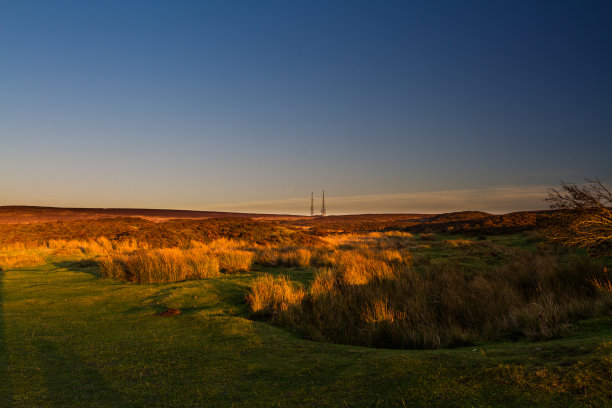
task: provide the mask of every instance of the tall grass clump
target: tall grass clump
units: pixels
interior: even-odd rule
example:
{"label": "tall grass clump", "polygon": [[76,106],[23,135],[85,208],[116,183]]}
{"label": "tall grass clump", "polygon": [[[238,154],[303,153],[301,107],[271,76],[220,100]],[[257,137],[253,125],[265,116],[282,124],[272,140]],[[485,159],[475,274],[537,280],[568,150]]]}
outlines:
{"label": "tall grass clump", "polygon": [[254,254],[253,263],[262,266],[266,266],[270,267],[279,266],[305,268],[310,266],[313,255],[311,249],[299,247],[292,247],[276,248],[264,247],[262,248],[256,248]]}
{"label": "tall grass clump", "polygon": [[173,282],[194,279],[209,278],[219,276],[219,262],[214,254],[208,250],[196,249],[182,250],[178,248],[165,248],[152,250],[135,252],[131,254],[119,254],[105,257],[99,260],[102,277],[139,283]]}
{"label": "tall grass clump", "polygon": [[254,252],[253,263],[260,266],[269,266],[274,267],[279,265],[280,261],[280,251],[278,248],[264,247],[262,248],[256,248]]}
{"label": "tall grass clump", "polygon": [[300,268],[304,268],[309,267],[312,256],[311,251],[307,248],[286,248],[280,252],[280,263],[285,266],[296,267]]}
{"label": "tall grass clump", "polygon": [[342,234],[330,235],[320,238],[327,246],[332,248],[349,249],[362,248],[367,249],[380,248],[396,248],[405,246],[413,241],[413,235],[409,233],[400,231],[390,231],[386,232],[372,232],[365,234]]}
{"label": "tall grass clump", "polygon": [[217,253],[220,271],[229,273],[234,272],[245,272],[251,269],[254,255],[253,252],[242,250],[235,250],[229,249]]}
{"label": "tall grass clump", "polygon": [[68,240],[60,239],[52,239],[46,242],[45,246],[50,249],[54,250],[57,254],[72,255],[77,254],[91,257],[108,255],[118,253],[130,253],[135,251],[148,249],[149,245],[145,243],[138,243],[135,239],[111,240],[103,236],[94,239],[84,240],[72,239]]}
{"label": "tall grass clump", "polygon": [[247,297],[246,301],[255,316],[267,318],[281,319],[288,322],[293,319],[293,313],[304,297],[305,293],[303,289],[300,285],[290,281],[286,276],[276,277],[270,275],[265,275],[254,282],[252,290]]}
{"label": "tall grass clump", "polygon": [[[587,259],[577,258],[562,266],[554,255],[530,254],[519,257],[505,266],[491,270],[469,270],[455,265],[435,262],[413,265],[412,259],[399,252],[375,251],[340,251],[334,258],[331,267],[320,269],[313,283],[290,307],[278,307],[278,297],[268,296],[279,283],[268,280],[265,285],[258,283],[251,289],[249,304],[253,313],[261,315],[263,309],[269,321],[294,327],[308,337],[316,340],[379,347],[404,348],[434,348],[467,345],[482,341],[524,338],[535,340],[555,338],[566,334],[577,320],[612,311],[607,283],[609,278],[605,269]],[[289,282],[282,282],[283,287],[289,287]]]}
{"label": "tall grass clump", "polygon": [[208,243],[192,240],[179,247],[152,249],[138,249],[135,242],[112,243],[107,249],[106,255],[97,258],[103,277],[113,279],[142,283],[170,282],[204,278],[219,277],[221,272],[229,273],[249,271],[253,262],[254,252],[240,249],[245,245],[238,241],[221,239]]}
{"label": "tall grass clump", "polygon": [[[38,265],[44,263],[48,255],[45,251],[34,249],[25,249],[25,247],[15,246],[12,248],[4,248],[4,250],[0,252],[0,270],[4,270],[17,267]],[[16,248],[22,248],[20,249],[14,249]]]}

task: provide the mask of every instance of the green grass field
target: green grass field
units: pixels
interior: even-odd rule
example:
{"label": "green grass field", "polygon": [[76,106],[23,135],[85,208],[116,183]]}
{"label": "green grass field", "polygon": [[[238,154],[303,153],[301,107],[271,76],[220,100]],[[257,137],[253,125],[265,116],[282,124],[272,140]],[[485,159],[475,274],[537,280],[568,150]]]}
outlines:
{"label": "green grass field", "polygon": [[[252,280],[267,270],[206,280],[164,284],[141,285],[101,279],[97,266],[84,267],[66,260],[52,258],[43,266],[8,270],[0,273],[0,407],[95,407],[142,406],[289,407],[293,406],[336,407],[474,406],[604,406],[612,404],[610,371],[612,367],[612,319],[608,317],[584,321],[569,337],[547,342],[509,342],[443,350],[388,350],[319,343],[305,340],[288,330],[249,320],[244,298]],[[311,270],[277,269],[273,273],[285,273],[302,282],[312,279]],[[154,314],[169,308],[180,308],[183,314],[172,317],[161,317]]]}

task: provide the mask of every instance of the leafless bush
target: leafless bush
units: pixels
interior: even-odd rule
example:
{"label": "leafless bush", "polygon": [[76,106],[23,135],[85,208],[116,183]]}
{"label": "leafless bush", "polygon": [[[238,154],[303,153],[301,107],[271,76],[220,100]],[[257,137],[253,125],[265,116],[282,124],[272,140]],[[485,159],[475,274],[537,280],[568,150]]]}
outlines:
{"label": "leafless bush", "polygon": [[609,252],[612,241],[612,212],[610,208],[612,204],[612,194],[599,179],[586,179],[586,184],[578,185],[571,183],[562,183],[561,189],[551,189],[546,200],[552,209],[561,210],[553,224],[547,230],[547,237],[566,246],[592,248]]}

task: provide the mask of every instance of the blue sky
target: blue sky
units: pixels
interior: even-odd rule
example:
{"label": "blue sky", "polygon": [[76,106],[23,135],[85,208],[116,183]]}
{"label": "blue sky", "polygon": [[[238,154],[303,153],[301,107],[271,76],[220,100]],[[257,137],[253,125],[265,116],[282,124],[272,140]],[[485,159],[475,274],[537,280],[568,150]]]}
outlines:
{"label": "blue sky", "polygon": [[496,2],[366,1],[23,1],[0,1],[0,205],[20,204],[101,207],[145,207],[307,213],[311,191],[326,189],[329,213],[444,211],[474,209],[500,212],[544,207],[540,199],[547,187],[597,176],[608,183],[612,178],[612,3],[605,1]]}

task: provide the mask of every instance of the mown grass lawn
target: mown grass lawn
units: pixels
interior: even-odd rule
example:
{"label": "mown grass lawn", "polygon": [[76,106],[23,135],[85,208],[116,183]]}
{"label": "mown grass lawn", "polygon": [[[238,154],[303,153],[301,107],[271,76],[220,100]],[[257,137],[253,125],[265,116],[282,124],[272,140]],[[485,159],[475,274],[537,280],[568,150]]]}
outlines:
{"label": "mown grass lawn", "polygon": [[[138,285],[101,279],[96,266],[83,267],[62,259],[51,259],[46,265],[0,272],[0,407],[107,407],[138,406],[287,407],[296,406],[332,407],[475,406],[604,406],[611,404],[612,318],[601,318],[584,322],[569,338],[538,343],[522,342],[480,345],[450,350],[387,350],[311,342],[287,330],[248,320],[244,297],[250,282],[263,271],[212,279],[168,284]],[[286,273],[303,282],[310,280],[311,271],[284,269],[274,273]],[[169,308],[180,308],[183,314],[173,317],[160,317],[155,314]],[[566,380],[577,381],[583,379],[585,386],[570,387]]]}

